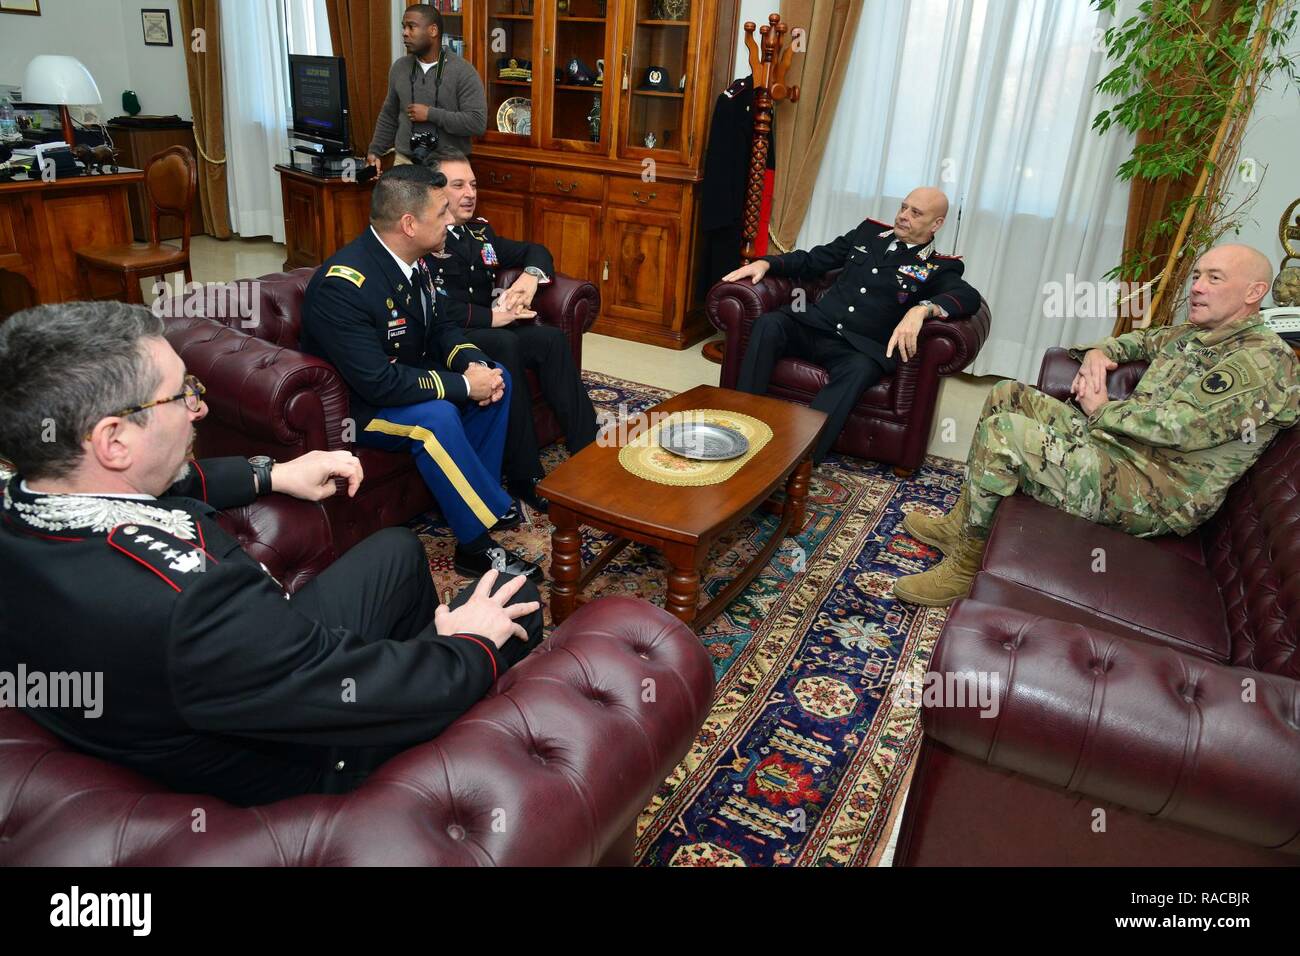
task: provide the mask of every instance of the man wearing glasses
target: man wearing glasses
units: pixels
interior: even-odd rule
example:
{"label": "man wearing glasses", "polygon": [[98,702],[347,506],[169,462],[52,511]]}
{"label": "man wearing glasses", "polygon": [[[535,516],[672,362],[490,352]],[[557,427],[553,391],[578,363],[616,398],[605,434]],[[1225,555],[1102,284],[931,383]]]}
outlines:
{"label": "man wearing glasses", "polygon": [[351,453],[315,451],[289,462],[258,468],[243,458],[191,461],[196,422],[206,415],[202,387],[162,335],[163,323],[144,307],[104,302],[43,306],[13,315],[0,329],[0,455],[16,467],[0,494],[0,674],[101,674],[103,691],[98,714],[56,699],[27,701],[29,717],[78,748],[146,774],[177,790],[205,793],[246,806],[304,793],[348,791],[386,757],[436,735],[481,697],[504,670],[525,656],[542,638],[536,588],[522,577],[499,581],[492,571],[448,606],[438,606],[422,545],[407,529],[388,528],[367,538],[291,597],[215,520],[215,513],[275,491],[314,502],[334,494],[340,478],[353,496],[364,476]]}

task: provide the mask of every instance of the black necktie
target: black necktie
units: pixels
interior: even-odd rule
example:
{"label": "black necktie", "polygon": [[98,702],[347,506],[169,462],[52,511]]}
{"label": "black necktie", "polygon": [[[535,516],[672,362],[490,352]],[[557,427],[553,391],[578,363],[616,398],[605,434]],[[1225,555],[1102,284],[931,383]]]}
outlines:
{"label": "black necktie", "polygon": [[432,305],[431,300],[426,307],[426,297],[430,294],[428,289],[423,261],[418,259],[416,264],[412,269],[410,276],[410,281],[413,289],[420,295],[421,303],[421,318],[425,325],[428,326],[429,315],[428,310]]}

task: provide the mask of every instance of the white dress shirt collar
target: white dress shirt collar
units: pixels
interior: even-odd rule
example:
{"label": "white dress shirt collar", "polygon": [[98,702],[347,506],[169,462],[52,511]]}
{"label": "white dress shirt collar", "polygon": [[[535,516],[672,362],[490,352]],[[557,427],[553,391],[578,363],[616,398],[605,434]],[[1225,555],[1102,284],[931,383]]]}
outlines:
{"label": "white dress shirt collar", "polygon": [[386,245],[372,225],[370,228],[376,238],[397,264],[404,279],[410,279],[412,271],[415,267],[415,263],[408,263],[395,253],[391,248]]}

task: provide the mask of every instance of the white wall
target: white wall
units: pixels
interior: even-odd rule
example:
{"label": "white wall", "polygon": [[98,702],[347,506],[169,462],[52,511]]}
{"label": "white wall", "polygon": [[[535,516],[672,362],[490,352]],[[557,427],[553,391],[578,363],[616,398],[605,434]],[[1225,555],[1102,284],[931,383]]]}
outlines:
{"label": "white wall", "polygon": [[750,74],[748,52],[744,41],[743,24],[749,20],[757,24],[754,36],[756,43],[761,43],[761,36],[757,29],[765,25],[770,14],[780,12],[780,0],[741,0],[739,7],[739,14],[737,26],[737,54],[734,78],[744,77]]}
{"label": "white wall", "polygon": [[[128,88],[135,91],[140,101],[142,114],[177,115],[186,120],[192,119],[187,72],[183,53],[189,41],[184,34],[175,0],[120,0],[122,23],[131,84]],[[169,47],[148,46],[144,44],[140,12],[142,8],[170,10],[173,45]],[[101,88],[106,108],[112,104],[108,117],[121,114],[121,89],[115,90],[110,102],[110,92]]]}
{"label": "white wall", "polygon": [[[1266,254],[1276,270],[1285,252],[1277,236],[1279,218],[1288,205],[1300,196],[1300,124],[1300,90],[1278,75],[1272,81],[1270,89],[1260,93],[1244,137],[1240,156],[1242,162],[1253,159],[1259,188],[1252,205],[1248,208],[1238,240],[1259,249]],[[1253,185],[1237,179],[1229,191],[1228,209],[1232,208],[1249,194]],[[1300,29],[1291,41],[1289,53],[1300,57]]]}
{"label": "white wall", "polygon": [[[191,118],[180,22],[174,0],[41,0],[41,16],[0,14],[0,85],[21,85],[27,63],[38,53],[54,53],[74,56],[87,67],[99,88],[103,101],[98,114],[105,120],[122,113],[121,93],[128,88],[137,92],[144,114],[179,114],[185,119]],[[170,8],[172,15],[173,47],[145,47],[140,19],[140,8]]]}

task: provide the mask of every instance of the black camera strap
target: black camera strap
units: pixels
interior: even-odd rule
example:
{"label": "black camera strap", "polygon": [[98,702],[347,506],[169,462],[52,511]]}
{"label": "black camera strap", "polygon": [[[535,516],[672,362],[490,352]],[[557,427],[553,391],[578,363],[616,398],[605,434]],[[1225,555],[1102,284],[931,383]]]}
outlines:
{"label": "black camera strap", "polygon": [[[433,106],[438,107],[443,69],[447,54],[446,47],[440,49],[439,59],[435,67],[435,93]],[[419,58],[412,53],[412,61],[409,79],[411,92],[410,97],[412,105],[416,102],[415,93],[415,85],[419,68]]]}

